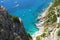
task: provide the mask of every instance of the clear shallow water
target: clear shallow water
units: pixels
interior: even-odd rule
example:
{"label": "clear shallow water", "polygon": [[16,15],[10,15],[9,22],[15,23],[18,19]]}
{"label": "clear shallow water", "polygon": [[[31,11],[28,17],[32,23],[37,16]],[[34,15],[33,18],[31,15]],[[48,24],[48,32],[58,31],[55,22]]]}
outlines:
{"label": "clear shallow water", "polygon": [[43,8],[44,10],[47,6],[48,8],[49,3],[53,1],[51,0],[5,0],[7,1],[4,0],[0,0],[0,5],[4,6],[9,13],[16,16],[20,17],[22,19],[24,26],[24,27],[26,30],[26,32],[32,35],[33,34],[37,31],[38,31],[38,29],[35,25],[36,20],[35,20],[40,13],[43,12]]}

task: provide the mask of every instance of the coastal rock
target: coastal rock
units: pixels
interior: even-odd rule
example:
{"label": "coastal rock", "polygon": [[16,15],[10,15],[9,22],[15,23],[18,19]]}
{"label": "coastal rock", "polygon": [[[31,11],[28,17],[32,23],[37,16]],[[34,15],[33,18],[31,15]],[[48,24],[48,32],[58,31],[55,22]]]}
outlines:
{"label": "coastal rock", "polygon": [[[13,16],[9,15],[7,11],[5,10],[6,9],[0,6],[0,40],[29,40],[26,32],[25,31],[24,27],[22,22],[19,21],[18,17]],[[16,19],[16,20],[15,21],[15,19]]]}

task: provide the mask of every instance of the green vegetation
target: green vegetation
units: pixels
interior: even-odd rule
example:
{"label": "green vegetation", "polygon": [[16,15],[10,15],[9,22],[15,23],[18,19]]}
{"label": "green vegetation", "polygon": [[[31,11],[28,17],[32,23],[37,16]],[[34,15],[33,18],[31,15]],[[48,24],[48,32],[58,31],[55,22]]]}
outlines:
{"label": "green vegetation", "polygon": [[16,16],[9,15],[10,18],[12,18],[13,22],[17,22],[20,23],[19,18]]}
{"label": "green vegetation", "polygon": [[40,40],[40,36],[38,36],[37,35],[36,40]]}
{"label": "green vegetation", "polygon": [[59,28],[58,33],[57,35],[60,36],[60,30]]}
{"label": "green vegetation", "polygon": [[56,28],[60,28],[60,23],[58,23],[58,27]]}
{"label": "green vegetation", "polygon": [[54,5],[53,3],[53,7],[55,7],[59,5],[60,5],[60,0],[55,0]]}
{"label": "green vegetation", "polygon": [[56,22],[57,21],[57,17],[55,13],[52,19],[52,22]]}
{"label": "green vegetation", "polygon": [[60,13],[60,9],[56,9],[58,10],[56,11]]}
{"label": "green vegetation", "polygon": [[20,23],[19,18],[15,16],[12,16],[12,18],[13,22],[17,22]]}
{"label": "green vegetation", "polygon": [[30,40],[32,40],[32,38],[30,34],[27,34],[27,35],[29,39]]}
{"label": "green vegetation", "polygon": [[47,36],[46,35],[46,33],[44,33],[40,36],[43,37]]}
{"label": "green vegetation", "polygon": [[60,40],[60,29],[59,29],[57,34],[58,36],[58,40]]}
{"label": "green vegetation", "polygon": [[59,5],[60,5],[60,0],[54,0],[54,2],[52,6],[50,7],[49,11],[53,10],[54,8],[55,7]]}
{"label": "green vegetation", "polygon": [[47,23],[52,22],[53,23],[57,21],[57,16],[54,11],[52,11],[47,15],[47,19],[49,20],[46,21]]}
{"label": "green vegetation", "polygon": [[[57,23],[57,17],[60,17],[60,8],[59,7],[60,7],[60,0],[55,0],[54,2],[48,11],[45,17],[46,20],[45,20],[45,23],[44,23],[44,31],[45,33],[42,34],[41,37],[46,37],[49,36],[51,34],[51,32],[53,32],[54,28],[56,28],[57,25],[59,26],[57,27],[59,29],[58,31],[58,34],[57,34],[60,39],[60,29],[59,28],[60,28],[60,23],[56,24]],[[51,30],[48,29],[50,26],[52,29]],[[46,34],[47,31],[49,32]],[[55,12],[57,13],[55,14]],[[47,29],[48,29],[48,30]],[[49,30],[49,31],[48,30]]]}
{"label": "green vegetation", "polygon": [[45,27],[44,30],[44,32],[46,32],[48,28],[49,27]]}
{"label": "green vegetation", "polygon": [[46,37],[46,33],[45,33],[41,34],[41,35],[36,37],[36,40],[40,40],[41,37],[44,37],[42,38]]}
{"label": "green vegetation", "polygon": [[60,17],[60,8],[57,8],[57,12],[58,12],[57,16]]}

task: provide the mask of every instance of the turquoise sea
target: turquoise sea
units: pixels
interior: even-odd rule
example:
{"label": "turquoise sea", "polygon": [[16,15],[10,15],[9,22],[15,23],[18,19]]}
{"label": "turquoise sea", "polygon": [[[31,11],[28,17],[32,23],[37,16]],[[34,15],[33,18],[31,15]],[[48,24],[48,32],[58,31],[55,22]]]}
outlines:
{"label": "turquoise sea", "polygon": [[31,34],[31,35],[35,33],[35,32],[39,30],[35,25],[36,21],[37,23],[36,18],[37,18],[39,14],[41,14],[42,11],[43,13],[43,9],[47,8],[50,2],[54,1],[52,0],[0,0],[0,6],[4,6],[8,12],[12,15],[13,15],[17,16],[21,18],[24,25],[24,27],[27,33]]}

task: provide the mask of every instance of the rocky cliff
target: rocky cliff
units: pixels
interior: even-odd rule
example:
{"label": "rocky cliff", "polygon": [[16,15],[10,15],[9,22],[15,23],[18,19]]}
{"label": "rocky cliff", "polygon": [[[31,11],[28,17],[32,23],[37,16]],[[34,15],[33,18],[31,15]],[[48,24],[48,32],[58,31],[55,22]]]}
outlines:
{"label": "rocky cliff", "polygon": [[9,15],[7,11],[2,7],[0,7],[0,40],[29,40],[25,31],[24,26],[23,28],[23,23],[19,21],[18,17],[13,16]]}

